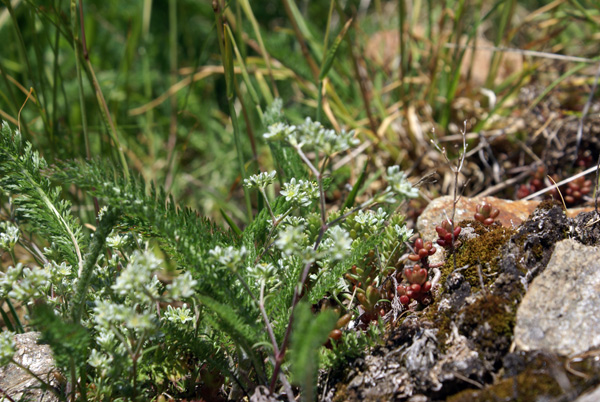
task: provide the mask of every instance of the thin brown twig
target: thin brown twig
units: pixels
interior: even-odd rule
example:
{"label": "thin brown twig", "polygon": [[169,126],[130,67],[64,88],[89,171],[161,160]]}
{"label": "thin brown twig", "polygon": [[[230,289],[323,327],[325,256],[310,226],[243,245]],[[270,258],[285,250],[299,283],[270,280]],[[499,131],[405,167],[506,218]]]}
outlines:
{"label": "thin brown twig", "polygon": [[487,188],[483,191],[477,194],[477,196],[488,196],[496,193],[516,183],[520,182],[527,177],[531,175],[530,170],[527,170],[514,177],[496,185]]}
{"label": "thin brown twig", "polygon": [[577,157],[582,138],[583,132],[583,123],[588,113],[597,87],[598,81],[600,78],[600,62],[596,71],[596,72],[593,86],[589,94],[588,99],[585,105],[580,118],[578,126],[577,134],[576,145],[574,153],[575,156],[574,161]]}
{"label": "thin brown twig", "polygon": [[552,186],[549,186],[535,193],[529,195],[522,200],[530,200],[551,190],[557,186],[561,186],[588,174],[600,169],[600,159],[599,164],[584,171],[574,175],[566,179],[559,182]]}

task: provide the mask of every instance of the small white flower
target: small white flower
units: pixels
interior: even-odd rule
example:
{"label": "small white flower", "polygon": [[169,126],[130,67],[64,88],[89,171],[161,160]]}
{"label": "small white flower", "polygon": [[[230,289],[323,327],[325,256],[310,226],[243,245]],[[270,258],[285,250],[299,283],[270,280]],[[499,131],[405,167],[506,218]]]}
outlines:
{"label": "small white flower", "polygon": [[106,239],[106,243],[108,247],[113,249],[118,250],[122,249],[127,243],[127,236],[118,234],[115,234],[117,235],[107,237]]}
{"label": "small white flower", "polygon": [[266,172],[262,172],[258,174],[253,175],[248,178],[244,180],[244,186],[248,188],[253,188],[264,189],[270,184],[274,182],[276,175],[276,171],[272,171],[268,173]]}
{"label": "small white flower", "polygon": [[413,230],[404,225],[401,226],[396,224],[393,228],[397,235],[401,240],[401,242],[405,242],[412,237],[413,233]]}
{"label": "small white flower", "polygon": [[395,165],[395,166],[388,167],[387,174],[387,178],[389,186],[387,190],[390,190],[397,195],[399,195],[405,198],[414,198],[418,197],[418,189],[414,188],[409,182],[405,173],[401,171],[399,166]]}
{"label": "small white flower", "polygon": [[[34,299],[44,296],[46,291],[50,285],[50,272],[44,269],[39,268],[33,269],[27,267],[21,270],[22,278],[13,282],[8,292],[8,296],[16,300],[30,304],[33,303]],[[17,267],[18,271],[22,267]]]}
{"label": "small white flower", "polygon": [[51,261],[50,263],[45,266],[45,268],[49,270],[52,276],[60,278],[71,275],[73,272],[72,266],[67,264],[65,263],[67,262],[63,262],[60,264],[55,263],[57,262]]}
{"label": "small white flower", "polygon": [[239,249],[232,246],[225,248],[221,248],[220,246],[216,246],[215,248],[209,251],[209,253],[212,257],[215,262],[219,265],[227,268],[234,272],[236,272],[243,263],[245,257],[247,253],[247,249],[243,246]]}
{"label": "small white flower", "polygon": [[270,286],[274,285],[278,282],[277,273],[277,268],[273,264],[264,262],[248,267],[248,272],[250,276],[255,278],[259,283],[264,283]]}
{"label": "small white flower", "polygon": [[302,180],[296,181],[296,178],[291,178],[291,180],[283,185],[280,194],[285,197],[286,201],[291,201],[293,204],[303,206],[309,206],[313,199],[319,198],[319,192],[317,184],[315,182]]}
{"label": "small white flower", "polygon": [[100,328],[97,334],[95,339],[97,344],[101,347],[106,350],[110,350],[116,346],[117,342],[114,332],[107,330],[103,328]]}
{"label": "small white flower", "polygon": [[306,219],[300,216],[287,215],[280,224],[281,227],[286,226],[296,226],[305,225],[306,223]]}
{"label": "small white flower", "polygon": [[154,272],[160,269],[162,261],[149,251],[142,253],[136,250],[131,256],[129,263],[119,276],[112,288],[117,294],[129,296],[136,300],[143,301],[152,301],[152,297],[156,294],[156,279]]}
{"label": "small white flower", "polygon": [[167,306],[167,310],[164,313],[163,319],[165,319],[175,324],[181,324],[185,325],[187,322],[191,322],[194,318],[192,312],[187,306],[187,304],[183,304],[182,308],[173,308],[171,305]]}
{"label": "small white flower", "polygon": [[333,262],[341,260],[347,256],[352,246],[352,240],[348,232],[339,226],[334,226],[326,232],[326,237],[319,246],[318,252],[318,257],[321,258],[320,265],[322,268],[327,269]]}
{"label": "small white flower", "polygon": [[282,251],[284,255],[289,256],[299,252],[302,249],[305,242],[304,226],[300,225],[301,226],[288,226],[280,232],[278,237],[275,241],[275,246]]}
{"label": "small white flower", "polygon": [[99,351],[93,348],[88,359],[88,363],[93,367],[98,369],[104,372],[108,369],[113,359],[112,357]]}
{"label": "small white flower", "polygon": [[178,299],[190,297],[194,294],[194,288],[198,282],[194,279],[189,271],[187,271],[182,274],[178,276],[174,279],[172,283],[167,285],[167,289],[173,299]]}
{"label": "small white flower", "polygon": [[0,249],[8,250],[12,250],[19,239],[19,229],[15,226],[9,222],[0,222]]}
{"label": "small white flower", "polygon": [[268,132],[263,135],[264,139],[268,141],[272,141],[281,140],[291,142],[292,144],[296,142],[295,139],[295,135],[296,127],[292,125],[285,124],[285,123],[278,122],[273,124],[268,127]]}
{"label": "small white flower", "polygon": [[152,329],[154,326],[153,317],[151,313],[145,310],[138,312],[135,307],[118,304],[108,301],[98,300],[94,309],[94,319],[99,328],[110,329],[112,324],[116,326],[124,326],[131,329],[138,330],[145,330]]}
{"label": "small white flower", "polygon": [[23,266],[20,262],[15,266],[9,266],[5,273],[0,272],[0,297],[4,298],[12,288],[15,283],[20,279],[23,270]]}
{"label": "small white flower", "polygon": [[340,260],[347,256],[352,245],[352,240],[348,232],[339,226],[335,226],[328,231],[328,236],[332,242],[332,246],[329,251],[330,257],[334,260]]}
{"label": "small white flower", "polygon": [[388,216],[386,212],[380,207],[376,212],[371,210],[360,210],[354,218],[355,223],[359,224],[362,227],[369,228],[375,230],[381,227],[384,223]]}
{"label": "small white flower", "polygon": [[347,132],[343,129],[339,134],[331,129],[327,129],[319,122],[313,121],[307,117],[302,125],[298,127],[299,135],[299,142],[316,150],[330,156],[336,153],[344,151],[358,144],[359,140],[354,138],[354,131]]}

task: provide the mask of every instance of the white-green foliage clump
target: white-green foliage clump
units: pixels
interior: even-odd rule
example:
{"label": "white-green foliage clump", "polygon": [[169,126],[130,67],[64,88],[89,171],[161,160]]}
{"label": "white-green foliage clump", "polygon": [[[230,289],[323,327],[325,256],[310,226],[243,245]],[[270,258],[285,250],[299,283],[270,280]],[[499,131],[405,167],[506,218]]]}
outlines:
{"label": "white-green foliage clump", "polygon": [[[259,212],[239,237],[198,216],[194,210],[180,209],[161,191],[137,179],[126,179],[101,162],[65,163],[55,170],[47,170],[46,161],[6,125],[2,126],[0,154],[0,187],[15,203],[20,225],[0,223],[0,248],[11,251],[24,235],[40,234],[39,247],[32,248],[37,265],[16,264],[0,273],[0,297],[21,301],[52,347],[69,380],[85,372],[87,380],[68,388],[87,393],[85,398],[100,400],[129,399],[151,399],[162,394],[187,396],[184,386],[196,387],[208,370],[222,374],[222,388],[234,383],[249,391],[258,385],[272,385],[274,391],[291,392],[290,379],[302,387],[310,386],[302,380],[317,377],[301,372],[301,367],[317,367],[299,356],[303,353],[316,354],[335,321],[334,313],[318,317],[319,329],[315,326],[303,301],[313,303],[326,297],[339,302],[351,293],[343,275],[374,249],[382,261],[380,285],[393,257],[399,254],[410,233],[389,204],[415,197],[417,193],[397,166],[387,169],[388,188],[357,205],[352,198],[347,209],[327,204],[328,181],[323,177],[335,174],[326,162],[359,143],[352,132],[336,132],[308,118],[297,126],[282,122],[282,111],[271,108],[264,115],[271,121],[264,138],[277,144],[274,150],[292,150],[296,158],[281,160],[277,170],[247,176],[243,186],[258,190],[264,210]],[[58,187],[53,187],[46,174],[61,182],[74,184],[97,199],[101,207],[95,231],[84,237],[82,224],[74,218]],[[6,331],[0,338],[0,358],[4,364],[10,360],[12,347]],[[356,301],[344,303],[344,309],[357,311]],[[292,319],[297,308],[302,308],[301,321]],[[69,360],[75,351],[81,355],[75,362]],[[290,336],[291,327],[302,336]]]}
{"label": "white-green foliage clump", "polygon": [[0,365],[5,365],[9,363],[12,359],[15,353],[14,333],[10,331],[4,331],[0,333]]}
{"label": "white-green foliage clump", "polygon": [[19,228],[9,222],[0,222],[0,250],[12,251],[19,239]]}

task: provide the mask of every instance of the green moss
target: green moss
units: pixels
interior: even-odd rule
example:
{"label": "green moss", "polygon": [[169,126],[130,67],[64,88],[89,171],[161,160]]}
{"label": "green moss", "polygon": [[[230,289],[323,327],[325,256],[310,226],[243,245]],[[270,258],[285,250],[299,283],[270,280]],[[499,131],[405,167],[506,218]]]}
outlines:
{"label": "green moss", "polygon": [[442,314],[438,312],[438,303],[436,302],[435,304],[428,306],[424,316],[425,321],[432,322],[434,326],[438,331],[436,335],[438,340],[438,348],[441,353],[446,353],[447,347],[446,340],[450,332],[452,320],[450,317],[450,314]]}
{"label": "green moss", "polygon": [[536,244],[532,247],[532,252],[536,259],[540,260],[543,256],[544,249],[540,243]]}
{"label": "green moss", "polygon": [[[464,221],[460,223],[460,227],[472,227],[479,236],[466,241],[459,247],[456,257],[456,269],[467,267],[461,272],[469,283],[474,291],[481,290],[481,281],[477,266],[481,266],[481,276],[485,286],[489,285],[495,278],[499,253],[502,245],[506,243],[515,232],[515,230],[497,225],[487,227],[476,221]],[[453,255],[448,255],[445,263],[441,269],[442,276],[440,283],[444,283],[448,275],[455,270]]]}
{"label": "green moss", "polygon": [[485,357],[492,360],[496,360],[502,355],[507,352],[512,340],[513,332],[516,316],[516,307],[508,300],[500,296],[494,295],[486,295],[479,298],[475,303],[465,306],[460,313],[461,317],[460,329],[462,333],[474,342],[479,352]]}
{"label": "green moss", "polygon": [[495,402],[501,400],[509,400],[515,402],[528,402],[537,400],[543,396],[554,397],[562,394],[561,388],[551,375],[534,373],[529,370],[514,377],[499,381],[497,384],[483,390],[466,390],[455,395],[447,399],[447,402]]}
{"label": "green moss", "polygon": [[[516,402],[526,402],[545,399],[555,400],[564,395],[564,391],[556,381],[556,369],[565,367],[565,358],[546,354],[537,354],[534,353],[525,358],[526,363],[523,371],[513,377],[502,379],[482,390],[465,390],[448,398],[447,402],[492,402],[508,400]],[[580,362],[577,367],[570,366],[577,370],[579,375],[575,375],[572,371],[564,370],[572,387],[572,395],[576,395],[598,384],[598,366],[593,357],[589,356]]]}
{"label": "green moss", "polygon": [[550,210],[555,207],[558,206],[563,207],[562,203],[557,200],[549,199],[551,200],[545,200],[539,203],[535,210],[539,210],[541,211],[546,210]]}

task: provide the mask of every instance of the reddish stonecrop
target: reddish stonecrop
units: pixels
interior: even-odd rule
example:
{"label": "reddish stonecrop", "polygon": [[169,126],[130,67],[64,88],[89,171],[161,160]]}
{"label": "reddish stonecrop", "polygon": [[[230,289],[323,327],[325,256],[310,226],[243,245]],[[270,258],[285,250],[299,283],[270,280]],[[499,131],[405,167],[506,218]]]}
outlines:
{"label": "reddish stonecrop", "polygon": [[436,252],[436,248],[433,245],[431,241],[423,242],[422,238],[417,238],[414,243],[414,253],[408,255],[408,260],[415,262],[421,262],[422,265],[426,265],[427,259],[430,255],[432,255]]}
{"label": "reddish stonecrop", "polygon": [[497,208],[495,208],[489,203],[484,202],[481,204],[476,206],[476,211],[477,211],[474,215],[475,219],[485,225],[492,225],[500,212]]}
{"label": "reddish stonecrop", "polygon": [[404,276],[410,284],[408,285],[398,285],[397,289],[399,300],[403,305],[408,305],[413,299],[421,303],[431,289],[432,285],[428,280],[428,273],[427,269],[423,268],[420,265],[416,264],[411,268],[404,269]]}
{"label": "reddish stonecrop", "polygon": [[439,237],[437,241],[437,244],[449,250],[455,249],[453,248],[458,245],[458,237],[461,231],[461,226],[455,226],[453,230],[453,224],[451,219],[447,219],[442,222],[440,226],[436,227],[436,231]]}

